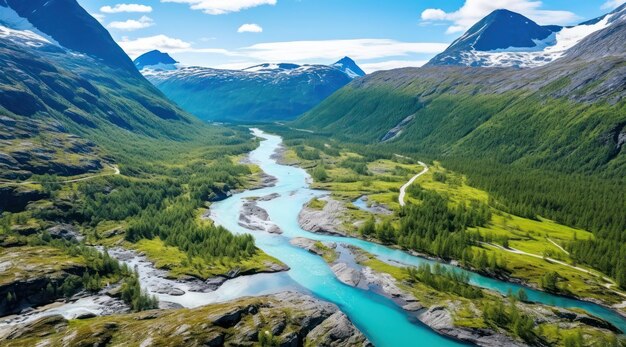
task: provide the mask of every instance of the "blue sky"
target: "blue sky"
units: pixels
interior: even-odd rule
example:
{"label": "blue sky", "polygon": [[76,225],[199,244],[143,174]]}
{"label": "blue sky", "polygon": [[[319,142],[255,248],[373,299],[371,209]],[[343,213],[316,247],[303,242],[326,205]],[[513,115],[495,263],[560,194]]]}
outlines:
{"label": "blue sky", "polygon": [[332,63],[348,54],[368,71],[405,66],[418,66],[443,49],[471,25],[494,9],[505,8],[521,13],[542,24],[575,24],[607,12],[626,0],[362,0],[78,0],[80,4],[105,25],[115,39],[132,58],[148,50],[157,49],[167,52],[183,64],[225,68],[241,68],[263,62]]}

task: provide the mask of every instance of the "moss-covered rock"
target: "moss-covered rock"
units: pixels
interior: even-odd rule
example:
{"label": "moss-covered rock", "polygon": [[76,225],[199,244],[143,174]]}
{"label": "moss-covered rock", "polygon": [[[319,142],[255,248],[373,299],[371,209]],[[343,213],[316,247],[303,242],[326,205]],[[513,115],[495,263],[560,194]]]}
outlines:
{"label": "moss-covered rock", "polygon": [[0,337],[0,344],[4,346],[47,345],[52,346],[70,345],[75,346],[111,345],[120,346],[212,346],[231,345],[246,346],[259,345],[261,340],[289,346],[357,346],[370,345],[367,340],[335,306],[301,294],[288,292],[259,298],[246,298],[231,302],[207,306],[195,309],[165,310],[151,311],[127,315],[100,317],[90,319],[67,321],[57,316],[42,318],[26,325],[17,327]]}

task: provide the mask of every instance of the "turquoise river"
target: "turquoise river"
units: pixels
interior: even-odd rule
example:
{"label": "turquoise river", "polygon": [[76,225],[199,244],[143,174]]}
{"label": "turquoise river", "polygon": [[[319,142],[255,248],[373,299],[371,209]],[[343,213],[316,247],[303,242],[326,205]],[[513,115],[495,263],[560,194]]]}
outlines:
{"label": "turquoise river", "polygon": [[[236,194],[211,206],[211,219],[235,233],[252,233],[259,248],[282,261],[292,269],[285,274],[258,275],[255,280],[249,280],[241,284],[247,287],[237,289],[238,296],[247,295],[256,295],[294,288],[336,304],[376,346],[459,346],[463,344],[444,337],[412,318],[390,300],[371,291],[353,288],[338,281],[328,265],[319,257],[290,244],[290,238],[304,237],[316,240],[348,244],[359,247],[387,262],[395,262],[413,266],[434,261],[410,255],[402,251],[354,238],[345,238],[315,234],[303,230],[298,226],[297,217],[304,204],[314,197],[326,194],[309,188],[310,177],[303,169],[279,164],[271,157],[281,145],[282,139],[278,136],[268,134],[253,128],[254,135],[263,139],[259,147],[250,153],[250,160],[261,167],[265,173],[277,178],[276,186]],[[258,231],[249,231],[238,225],[239,212],[246,198],[267,196],[276,192],[280,197],[272,200],[259,202],[259,206],[267,210],[271,220],[283,230],[282,236]],[[610,309],[591,303],[553,295],[525,288],[530,300],[552,306],[583,309],[612,323],[623,331],[626,331],[626,319]],[[471,284],[505,294],[510,291],[517,292],[521,286],[489,278],[469,272]]]}

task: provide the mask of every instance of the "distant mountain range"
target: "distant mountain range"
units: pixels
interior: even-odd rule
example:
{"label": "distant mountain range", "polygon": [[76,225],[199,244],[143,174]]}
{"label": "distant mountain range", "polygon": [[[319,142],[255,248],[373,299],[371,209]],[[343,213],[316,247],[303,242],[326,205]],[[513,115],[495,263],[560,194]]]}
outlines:
{"label": "distant mountain range", "polygon": [[616,20],[621,11],[618,9],[611,13],[569,28],[555,25],[541,26],[520,14],[505,10],[496,10],[470,28],[466,33],[456,40],[443,52],[431,60],[427,65],[434,66],[450,65],[467,66],[498,67],[532,67],[544,65],[564,56],[567,51],[588,36],[612,25]]}
{"label": "distant mountain range", "polygon": [[151,51],[137,58],[135,64],[145,77],[170,98],[186,110],[205,120],[214,121],[237,122],[290,120],[311,109],[337,90],[351,82],[355,78],[366,75],[351,58],[346,57],[331,66],[323,65],[301,65],[286,63],[272,64],[266,63],[239,70],[227,70],[202,67],[180,66],[168,54],[157,51]]}

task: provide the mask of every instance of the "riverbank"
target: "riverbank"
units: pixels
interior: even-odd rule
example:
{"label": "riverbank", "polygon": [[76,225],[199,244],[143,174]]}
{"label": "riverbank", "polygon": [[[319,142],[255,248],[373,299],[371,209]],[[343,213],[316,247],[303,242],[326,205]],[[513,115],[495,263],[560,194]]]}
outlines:
{"label": "riverbank", "polygon": [[[269,201],[258,201],[258,206],[266,211],[269,219],[283,230],[282,236],[259,231],[255,236],[257,244],[270,255],[282,259],[292,269],[287,273],[291,279],[315,295],[337,304],[375,344],[388,345],[404,345],[413,341],[430,341],[433,345],[450,346],[456,345],[456,340],[442,339],[433,331],[420,324],[406,311],[389,297],[372,290],[353,287],[347,284],[359,286],[367,281],[363,279],[362,272],[358,271],[342,256],[343,252],[333,255],[327,250],[344,248],[344,243],[364,249],[386,264],[396,262],[416,266],[430,261],[412,256],[403,252],[358,239],[327,234],[316,234],[305,231],[298,225],[298,215],[304,205],[313,200],[309,207],[315,210],[323,210],[329,203],[322,199],[327,192],[309,189],[309,176],[301,168],[282,165],[271,159],[281,142],[280,138],[255,131],[263,140],[259,148],[251,153],[251,161],[268,174],[277,178],[279,183],[274,187],[236,194],[211,206],[212,218],[216,224],[238,233],[248,233],[229,212],[238,211],[251,198],[274,194],[280,195]],[[551,302],[555,306],[582,308],[594,310],[595,306],[550,295],[528,289],[529,301]],[[506,282],[502,282],[469,273],[471,284],[506,294],[510,290],[517,292],[520,287]],[[313,247],[295,248],[289,241],[301,237],[314,239]],[[346,206],[350,213],[357,213],[367,217],[367,212]],[[430,307],[447,301],[437,301],[424,305],[427,301],[421,300],[413,308],[419,304]],[[616,320],[609,312],[601,310],[595,314],[604,317],[608,315],[612,322]],[[381,167],[396,170],[393,163],[383,163]],[[480,317],[461,317],[469,322]],[[387,195],[391,204],[398,199]],[[385,317],[384,323],[374,317]],[[359,190],[354,200],[363,195]],[[387,182],[388,186],[392,186],[394,182]],[[399,174],[405,171],[398,170]]]}
{"label": "riverbank", "polygon": [[[296,157],[298,162],[312,173],[320,162],[324,163],[325,179],[314,182],[313,187],[326,190],[331,194],[328,198],[337,201],[342,205],[328,211],[311,209],[307,204],[303,210],[304,217],[315,215],[318,220],[338,220],[339,235],[361,238],[374,242],[382,243],[374,234],[364,238],[358,231],[365,222],[373,217],[380,222],[388,221],[397,227],[399,219],[397,214],[400,209],[398,188],[417,172],[421,174],[414,182],[415,189],[423,189],[429,192],[435,192],[446,199],[451,206],[470,205],[475,202],[489,204],[489,194],[468,185],[465,177],[445,169],[435,162],[427,172],[422,165],[407,158],[396,157],[371,161],[367,161],[356,153],[345,151],[335,144],[331,149],[336,152],[331,155],[322,150],[317,150],[320,159],[316,161],[299,158],[292,147],[283,151],[283,156]],[[559,274],[559,290],[556,295],[597,303],[626,317],[623,294],[618,294],[605,290],[613,284],[597,276],[595,271],[581,272],[569,266],[561,265],[559,261],[572,261],[570,255],[554,239],[564,244],[574,239],[592,238],[591,233],[570,228],[545,219],[531,220],[508,214],[491,207],[492,218],[487,224],[468,228],[468,232],[480,234],[482,238],[496,242],[507,242],[513,247],[529,253],[546,254],[558,260],[553,262],[542,259],[529,259],[522,254],[516,254],[495,248],[472,246],[467,248],[474,254],[483,252],[501,264],[506,264],[506,269],[498,270],[479,269],[457,260],[450,263],[495,279],[504,280],[542,291],[541,279],[548,272]],[[362,196],[367,196],[372,204],[388,206],[396,212],[392,216],[374,212],[358,206]],[[408,192],[412,189],[406,188],[406,196],[402,199],[416,206],[422,202]],[[300,226],[309,231],[315,232],[318,228],[309,226],[305,218],[300,218]],[[315,147],[308,147],[299,143],[300,150],[317,151]],[[437,261],[442,260],[423,254],[416,254]]]}
{"label": "riverbank", "polygon": [[[292,239],[292,244],[307,250],[324,258],[330,265],[338,279],[347,284],[376,292],[389,298],[410,315],[439,333],[451,338],[481,346],[525,346],[530,342],[522,340],[510,330],[499,327],[495,329],[482,322],[485,302],[510,301],[495,293],[485,292],[486,298],[480,297],[469,300],[460,295],[431,288],[418,282],[410,282],[403,269],[382,262],[361,249],[347,245],[323,243],[305,238]],[[539,305],[516,301],[515,305],[522,313],[531,315],[535,325],[540,325],[546,329],[557,326],[584,330],[586,334],[600,334],[609,337],[612,331],[617,330],[608,323],[590,316],[563,309],[557,310]],[[548,337],[536,336],[546,342]]]}

